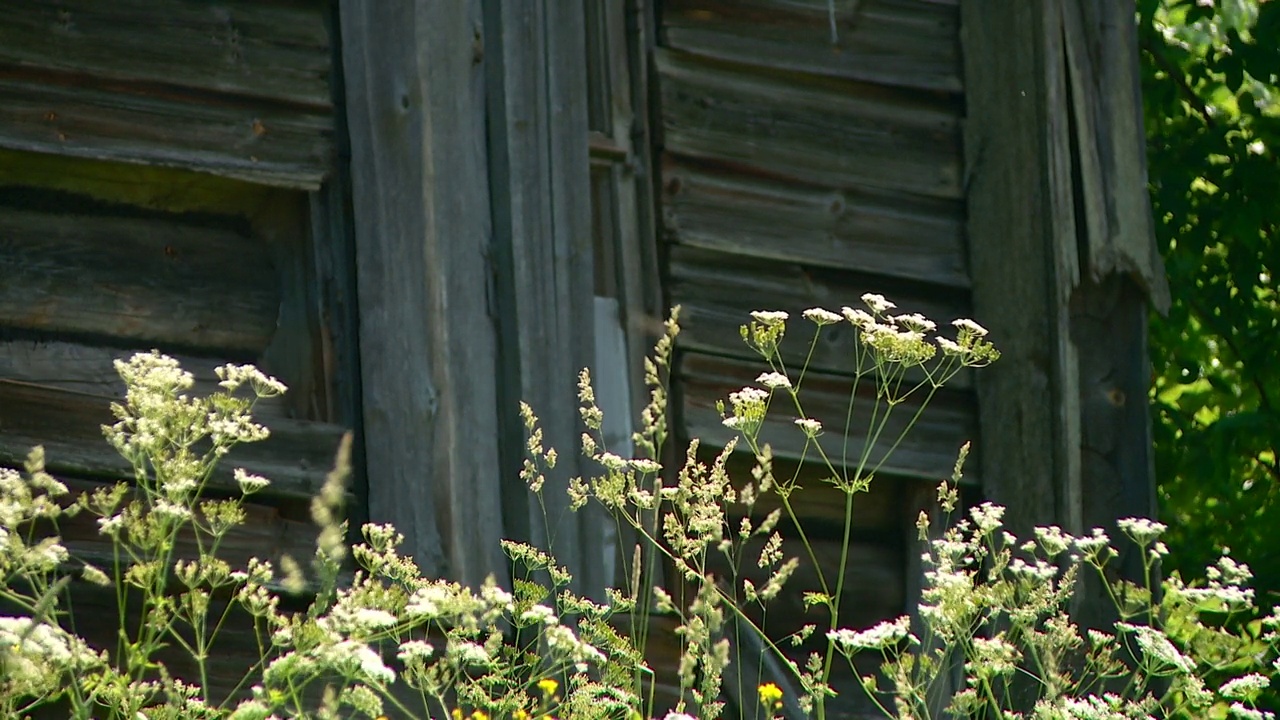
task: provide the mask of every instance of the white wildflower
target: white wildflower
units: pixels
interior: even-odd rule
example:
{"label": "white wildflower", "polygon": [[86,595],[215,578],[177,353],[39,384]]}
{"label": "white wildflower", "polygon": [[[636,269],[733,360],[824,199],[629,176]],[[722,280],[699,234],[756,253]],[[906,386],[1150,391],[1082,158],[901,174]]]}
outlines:
{"label": "white wildflower", "polygon": [[952,325],[958,329],[962,336],[985,337],[988,333],[987,329],[970,319],[964,318],[953,320]]}
{"label": "white wildflower", "polygon": [[1143,518],[1135,518],[1131,517],[1118,520],[1117,524],[1133,541],[1141,547],[1145,547],[1160,536],[1167,529],[1166,525]]}
{"label": "white wildflower", "polygon": [[1260,692],[1270,686],[1270,680],[1265,676],[1255,673],[1251,673],[1234,679],[1222,685],[1219,691],[1223,697],[1228,698],[1244,700],[1252,702]]}
{"label": "white wildflower", "polygon": [[1058,526],[1034,527],[1034,534],[1039,545],[1050,558],[1054,557],[1068,550],[1074,542],[1074,538],[1061,530]]}
{"label": "white wildflower", "polygon": [[919,313],[912,313],[895,316],[892,319],[898,324],[910,330],[921,332],[928,332],[936,329],[936,323]]}
{"label": "white wildflower", "polygon": [[803,316],[820,327],[826,325],[838,323],[841,319],[840,315],[825,309],[815,307],[804,311]]}
{"label": "white wildflower", "polygon": [[114,516],[98,518],[99,532],[106,535],[115,536],[123,529],[124,523],[124,519],[123,515],[112,515]]}
{"label": "white wildflower", "polygon": [[452,599],[454,594],[448,587],[439,583],[434,583],[418,589],[411,595],[405,609],[405,613],[411,617],[426,620],[432,620],[441,616],[444,609]]}
{"label": "white wildflower", "polygon": [[548,606],[539,604],[533,606],[521,613],[520,618],[522,622],[534,624],[554,625],[558,623],[558,618],[554,609]]}
{"label": "white wildflower", "polygon": [[597,462],[607,469],[620,471],[626,469],[628,465],[628,461],[620,456],[616,454],[608,452],[604,452],[599,454],[594,458]]}
{"label": "white wildflower", "polygon": [[792,387],[790,380],[786,375],[775,372],[767,372],[757,376],[756,381],[766,387],[774,390],[779,389],[788,389]]}
{"label": "white wildflower", "polygon": [[842,313],[845,319],[859,329],[866,330],[875,324],[875,319],[863,309],[854,309],[847,306],[842,308]]}
{"label": "white wildflower", "polygon": [[896,304],[889,301],[882,295],[873,293],[865,293],[861,298],[864,303],[876,314],[880,314],[897,307]]}
{"label": "white wildflower", "polygon": [[455,640],[448,645],[447,649],[448,655],[466,665],[488,665],[491,661],[489,653],[483,645],[467,641]]}
{"label": "white wildflower", "polygon": [[416,640],[412,640],[401,643],[397,655],[401,660],[407,662],[415,660],[419,660],[424,661],[430,658],[434,653],[434,648],[431,644],[424,641]]}
{"label": "white wildflower", "polygon": [[820,421],[809,418],[798,418],[793,421],[808,437],[812,438],[817,436],[822,431],[822,425]]}
{"label": "white wildflower", "polygon": [[847,654],[860,649],[884,649],[895,644],[908,636],[910,627],[910,618],[906,615],[891,621],[882,622],[866,630],[858,632],[847,629],[834,630],[827,633],[827,638],[836,644],[841,651]]}
{"label": "white wildflower", "polygon": [[1118,622],[1115,628],[1133,633],[1137,643],[1147,659],[1158,665],[1170,666],[1183,673],[1190,673],[1194,671],[1195,667],[1194,663],[1180,652],[1167,637],[1163,632],[1147,626],[1139,626],[1128,623]]}
{"label": "white wildflower", "polygon": [[655,474],[661,471],[662,465],[654,460],[643,458],[637,458],[629,461],[631,468],[643,474]]}
{"label": "white wildflower", "polygon": [[251,474],[240,468],[236,468],[234,472],[234,477],[242,493],[247,496],[262,490],[270,485],[270,481],[264,477],[255,474]]}
{"label": "white wildflower", "polygon": [[772,326],[782,324],[789,318],[789,314],[784,311],[754,311],[750,314],[756,321],[766,326]]}
{"label": "white wildflower", "polygon": [[152,513],[161,518],[177,522],[184,522],[191,518],[191,511],[188,507],[170,501],[166,499],[158,499],[152,507]]}
{"label": "white wildflower", "polygon": [[970,510],[970,514],[976,526],[983,534],[991,532],[1001,527],[1005,507],[986,502]]}
{"label": "white wildflower", "polygon": [[1229,548],[1224,548],[1224,552],[1215,565],[1205,569],[1208,580],[1217,581],[1231,585],[1239,585],[1249,582],[1253,576],[1252,572],[1248,565],[1234,561],[1229,555]]}
{"label": "white wildflower", "polygon": [[1267,711],[1261,711],[1254,708],[1250,708],[1239,702],[1235,702],[1229,708],[1229,712],[1232,717],[1244,720],[1274,720],[1274,713]]}

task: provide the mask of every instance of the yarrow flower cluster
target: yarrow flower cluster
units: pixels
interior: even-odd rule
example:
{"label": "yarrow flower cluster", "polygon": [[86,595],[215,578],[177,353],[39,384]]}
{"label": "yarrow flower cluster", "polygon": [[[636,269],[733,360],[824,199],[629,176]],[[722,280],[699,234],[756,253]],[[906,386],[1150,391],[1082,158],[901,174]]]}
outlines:
{"label": "yarrow flower cluster", "polygon": [[[206,399],[190,395],[196,380],[169,357],[151,352],[117,364],[128,389],[105,433],[134,470],[134,483],[100,488],[69,503],[67,487],[44,471],[42,454],[32,453],[24,473],[0,468],[0,572],[7,599],[31,617],[0,617],[0,716],[20,716],[53,702],[69,704],[75,716],[259,719],[299,715],[376,717],[405,710],[404,697],[422,697],[426,716],[479,719],[653,717],[664,712],[642,700],[655,679],[627,625],[647,632],[651,608],[672,618],[683,651],[675,680],[680,698],[667,720],[711,720],[723,712],[722,675],[735,659],[729,639],[761,630],[754,622],[802,565],[789,551],[802,545],[819,574],[824,573],[791,501],[799,475],[774,477],[773,449],[760,438],[773,400],[797,415],[774,426],[796,441],[786,457],[825,467],[826,481],[852,498],[865,490],[888,456],[866,448],[848,452],[849,419],[809,417],[801,408],[810,369],[787,369],[786,312],[757,311],[741,334],[769,365],[750,386],[732,392],[720,409],[724,424],[739,433],[713,457],[691,438],[681,467],[664,472],[667,390],[677,326],[674,314],[644,373],[651,397],[628,444],[606,436],[589,371],[578,377],[583,475],[560,474],[531,407],[522,405],[528,458],[522,476],[541,502],[549,488],[567,489],[571,510],[596,501],[639,543],[620,568],[624,587],[590,600],[575,593],[575,577],[550,554],[525,543],[503,541],[514,573],[473,587],[423,576],[416,562],[399,551],[405,537],[390,525],[366,523],[351,547],[343,517],[350,440],[311,508],[319,532],[311,565],[287,556],[236,567],[207,553],[185,558],[182,548],[222,548],[230,530],[247,522],[243,498],[270,488],[268,479],[243,468],[215,475],[215,465],[236,444],[268,437],[250,413],[255,400],[284,392],[284,385],[244,364],[217,368],[219,390]],[[1146,585],[1114,579],[1116,551],[1102,528],[1076,537],[1057,526],[1042,527],[1022,541],[1004,529],[1005,508],[986,502],[961,511],[959,487],[967,444],[935,507],[921,513],[923,581],[917,612],[858,630],[840,627],[840,610],[848,606],[847,583],[824,577],[802,600],[815,619],[788,638],[794,646],[820,644],[807,661],[771,665],[793,675],[799,709],[825,717],[835,664],[846,661],[873,703],[891,717],[935,717],[940,703],[951,716],[1038,720],[1129,720],[1171,716],[1272,718],[1263,700],[1280,665],[1280,611],[1260,621],[1261,632],[1247,637],[1199,624],[1199,613],[1252,612],[1251,571],[1225,554],[1201,582],[1187,584],[1175,575],[1152,588],[1164,549],[1160,522],[1126,517],[1116,526],[1137,548]],[[875,375],[874,403],[877,424],[918,390],[923,404],[954,372],[996,360],[986,329],[969,319],[955,320],[942,338],[934,321],[869,292],[858,309],[803,311],[815,334],[848,321],[855,376]],[[157,654],[161,647],[188,652],[201,678],[208,675],[223,611],[248,618],[264,655],[239,684],[248,691],[221,705],[200,686],[177,679]],[[123,586],[147,623],[121,623],[119,649],[100,653],[60,626],[62,591],[72,580]],[[52,527],[73,513],[88,512],[101,541],[116,544],[118,562],[100,567],[75,557],[57,536],[33,537],[32,527]],[[1070,613],[1080,572],[1094,572],[1119,601],[1114,632],[1078,628]],[[784,681],[757,684],[758,712],[783,713]],[[651,584],[659,564],[684,584],[679,599]],[[1016,675],[1038,696],[1010,702]],[[749,474],[729,473],[738,452],[753,463]],[[934,531],[937,513],[960,513],[959,521]],[[297,613],[280,589],[314,602]],[[867,653],[880,657],[879,674],[865,674]],[[1206,683],[1207,672],[1231,671],[1226,682]],[[848,577],[847,553],[842,553],[836,578]],[[823,421],[846,423],[842,432],[826,432]],[[205,497],[214,477],[220,498]]]}
{"label": "yarrow flower cluster", "polygon": [[854,631],[846,629],[833,630],[827,633],[827,637],[836,645],[839,650],[847,655],[858,650],[883,650],[898,643],[910,635],[910,617],[903,616],[891,621],[883,622],[863,631]]}

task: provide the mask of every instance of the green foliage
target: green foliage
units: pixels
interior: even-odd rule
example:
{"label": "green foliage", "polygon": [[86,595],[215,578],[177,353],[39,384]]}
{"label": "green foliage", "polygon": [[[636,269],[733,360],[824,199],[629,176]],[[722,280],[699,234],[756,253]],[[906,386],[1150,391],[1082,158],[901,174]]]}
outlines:
{"label": "green foliage", "polygon": [[1280,3],[1237,0],[1204,3],[1191,0],[1138,0],[1149,167],[1156,231],[1168,270],[1173,304],[1167,318],[1154,317],[1151,324],[1151,354],[1154,365],[1153,420],[1161,514],[1169,523],[1170,566],[1192,576],[1230,548],[1233,556],[1253,567],[1262,593],[1280,592],[1280,368],[1280,306],[1275,277],[1280,270],[1280,165],[1276,164],[1280,143]]}

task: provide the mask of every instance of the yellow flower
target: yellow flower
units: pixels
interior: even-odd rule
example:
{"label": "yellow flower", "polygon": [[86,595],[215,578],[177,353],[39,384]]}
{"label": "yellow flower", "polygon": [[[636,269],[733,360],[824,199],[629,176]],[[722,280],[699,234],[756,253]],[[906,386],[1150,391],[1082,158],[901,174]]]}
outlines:
{"label": "yellow flower", "polygon": [[474,710],[471,716],[471,720],[489,720],[489,716],[481,710],[476,709],[478,710]]}
{"label": "yellow flower", "polygon": [[783,694],[782,690],[773,682],[763,684],[758,687],[758,692],[761,703],[766,706],[780,707]]}
{"label": "yellow flower", "polygon": [[513,720],[529,720],[530,718],[528,712],[523,709],[517,709],[512,716]]}
{"label": "yellow flower", "polygon": [[558,690],[558,681],[551,678],[546,678],[539,681],[537,685],[544,695],[551,696]]}

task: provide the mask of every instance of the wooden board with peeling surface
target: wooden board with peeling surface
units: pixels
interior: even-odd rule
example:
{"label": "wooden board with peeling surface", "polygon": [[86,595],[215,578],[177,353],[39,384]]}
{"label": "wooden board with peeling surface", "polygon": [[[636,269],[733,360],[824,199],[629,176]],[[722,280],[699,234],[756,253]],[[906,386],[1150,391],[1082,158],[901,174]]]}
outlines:
{"label": "wooden board with peeling surface", "polygon": [[958,92],[962,86],[959,44],[959,12],[954,3],[919,0],[669,0],[663,3],[662,24],[668,46],[708,57],[767,68],[801,71],[814,74],[933,91]]}
{"label": "wooden board with peeling surface", "polygon": [[267,103],[251,103],[168,95],[145,90],[109,88],[96,81],[19,73],[0,67],[0,95],[6,99],[0,106],[0,147],[15,150],[190,169],[263,184],[317,190],[333,164],[332,118],[330,112],[298,111]]}
{"label": "wooden board with peeling surface", "polygon": [[274,334],[280,305],[278,282],[266,244],[233,229],[192,225],[164,219],[76,215],[0,208],[0,265],[7,269],[5,282],[0,287],[0,325],[32,331],[107,335],[140,344],[152,343],[220,349],[256,357],[266,348]]}
{"label": "wooden board with peeling surface", "polygon": [[257,98],[324,109],[333,106],[329,84],[331,51],[324,4],[252,0],[224,0],[215,4],[154,0],[0,0],[0,64],[84,75],[115,83],[140,83]]}
{"label": "wooden board with peeling surface", "polygon": [[964,207],[957,200],[919,197],[867,188],[830,188],[745,172],[734,166],[681,157],[667,153],[663,163],[664,230],[673,243],[772,260],[848,270],[967,289],[969,280],[964,233]]}
{"label": "wooden board with peeling surface", "polygon": [[263,184],[315,190],[332,170],[334,155],[330,36],[323,4],[234,1],[210,5],[173,1],[126,0],[108,3],[78,0],[60,2],[0,0],[4,20],[0,39],[0,148],[49,154],[191,169]]}
{"label": "wooden board with peeling surface", "polygon": [[[57,340],[0,340],[0,379],[73,392],[121,402],[125,401],[125,385],[114,366],[115,360],[126,360],[143,349],[128,350],[114,347],[96,346]],[[199,397],[205,397],[219,390],[216,368],[226,363],[222,360],[171,353],[185,371],[192,373],[194,382],[190,394]],[[253,406],[253,417],[266,421],[289,417],[288,407],[282,396],[258,399]]]}
{"label": "wooden board with peeling surface", "polygon": [[739,164],[744,171],[842,188],[866,186],[942,198],[961,198],[960,106],[953,100],[896,88],[800,75],[753,72],[744,67],[704,60],[686,53],[660,49],[656,56],[659,71],[666,150],[675,154]]}

